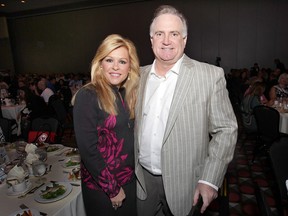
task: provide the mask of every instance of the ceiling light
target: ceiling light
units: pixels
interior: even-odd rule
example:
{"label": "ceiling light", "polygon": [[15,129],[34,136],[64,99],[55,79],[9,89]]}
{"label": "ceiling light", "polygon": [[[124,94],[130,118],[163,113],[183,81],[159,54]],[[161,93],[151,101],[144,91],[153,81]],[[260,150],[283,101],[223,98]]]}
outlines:
{"label": "ceiling light", "polygon": [[1,7],[5,7],[5,4],[3,3],[1,3]]}

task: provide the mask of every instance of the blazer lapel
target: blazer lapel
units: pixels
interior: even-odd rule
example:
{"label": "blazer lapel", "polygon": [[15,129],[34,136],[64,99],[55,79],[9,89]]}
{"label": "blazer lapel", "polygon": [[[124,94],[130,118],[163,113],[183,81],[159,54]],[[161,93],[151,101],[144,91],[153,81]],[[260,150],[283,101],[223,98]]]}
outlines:
{"label": "blazer lapel", "polygon": [[164,144],[177,118],[180,109],[185,99],[185,97],[188,91],[187,90],[189,87],[193,78],[194,71],[190,69],[194,67],[194,65],[191,60],[185,55],[184,54],[184,58],[180,68],[179,76],[177,82],[172,102],[170,108],[169,114],[167,122],[164,136],[163,141]]}

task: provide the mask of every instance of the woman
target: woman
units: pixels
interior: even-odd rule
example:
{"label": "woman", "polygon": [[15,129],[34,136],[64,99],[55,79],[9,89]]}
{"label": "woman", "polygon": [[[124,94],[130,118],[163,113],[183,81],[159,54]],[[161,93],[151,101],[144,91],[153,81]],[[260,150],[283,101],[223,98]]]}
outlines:
{"label": "woman", "polygon": [[241,110],[242,108],[242,119],[244,128],[249,132],[256,132],[257,130],[257,126],[255,117],[253,113],[254,106],[255,107],[259,105],[263,105],[264,103],[262,100],[263,94],[265,90],[265,84],[262,82],[256,82],[249,88],[251,88],[248,94],[243,98],[242,103]]}
{"label": "woman", "polygon": [[73,115],[76,139],[82,161],[81,166],[82,190],[84,203],[87,215],[107,216],[110,215],[119,216],[136,215],[136,186],[134,174],[134,144],[133,129],[134,109],[136,92],[139,76],[139,62],[135,47],[131,41],[116,34],[107,37],[100,45],[92,62],[91,73],[91,82],[80,89],[73,98]]}
{"label": "woman", "polygon": [[269,95],[270,100],[269,101],[269,106],[278,105],[278,103],[279,103],[283,102],[278,100],[283,100],[284,98],[288,98],[288,74],[286,73],[284,73],[280,75],[278,79],[278,84],[273,86],[270,90]]}

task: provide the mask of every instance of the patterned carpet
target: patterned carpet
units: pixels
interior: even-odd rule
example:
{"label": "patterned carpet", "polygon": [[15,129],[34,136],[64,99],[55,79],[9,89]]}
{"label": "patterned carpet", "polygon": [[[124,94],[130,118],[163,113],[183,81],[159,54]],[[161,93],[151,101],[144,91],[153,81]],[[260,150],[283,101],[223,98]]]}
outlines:
{"label": "patterned carpet", "polygon": [[[239,134],[237,144],[234,155],[234,157],[228,168],[224,184],[218,198],[210,205],[208,211],[203,215],[238,216],[246,215],[249,216],[261,216],[262,214],[259,209],[256,199],[254,186],[253,182],[257,182],[263,192],[266,199],[267,203],[271,210],[273,216],[279,215],[276,205],[275,195],[277,188],[276,182],[274,180],[274,176],[268,156],[264,153],[259,155],[255,160],[254,163],[251,162],[255,143],[255,139],[247,137],[247,136],[242,130],[241,122],[239,122]],[[222,194],[223,188],[227,188],[225,193]],[[287,208],[286,212],[288,212]]]}
{"label": "patterned carpet", "polygon": [[[260,187],[264,192],[267,202],[271,209],[274,216],[278,215],[278,212],[276,208],[276,204],[273,192],[275,187],[275,183],[273,179],[273,172],[270,167],[270,163],[268,158],[266,155],[262,155],[256,158],[255,162],[252,164],[251,162],[253,149],[255,144],[255,140],[244,140],[240,133],[239,140],[235,151],[235,155],[233,160],[231,163],[227,172],[228,179],[229,193],[229,207],[230,215],[250,215],[252,216],[261,215],[256,200],[253,182],[257,182]],[[245,141],[244,145],[241,144]]]}
{"label": "patterned carpet", "polygon": [[[233,159],[228,168],[226,176],[223,185],[220,189],[218,198],[214,202],[213,201],[204,215],[211,216],[253,216],[261,216],[256,200],[253,182],[257,182],[260,187],[264,192],[268,204],[272,212],[272,216],[276,216],[279,215],[276,207],[275,194],[274,196],[276,185],[274,179],[273,172],[270,167],[270,162],[268,157],[264,154],[257,156],[253,164],[251,162],[253,149],[255,144],[255,139],[249,139],[242,130],[241,122],[239,122],[239,133],[238,140]],[[76,144],[74,132],[69,129],[64,132],[63,140],[63,144],[67,146],[76,147]]]}

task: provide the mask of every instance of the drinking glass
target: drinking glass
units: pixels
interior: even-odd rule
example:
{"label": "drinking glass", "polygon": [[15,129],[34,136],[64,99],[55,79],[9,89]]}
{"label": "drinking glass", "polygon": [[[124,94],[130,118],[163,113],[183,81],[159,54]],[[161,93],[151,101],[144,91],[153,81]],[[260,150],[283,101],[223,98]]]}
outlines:
{"label": "drinking glass", "polygon": [[36,181],[37,184],[40,184],[46,181],[46,177],[45,179],[43,176],[46,172],[46,166],[45,162],[40,160],[35,160],[37,161],[33,161],[32,166],[32,168],[34,176],[38,178]]}

